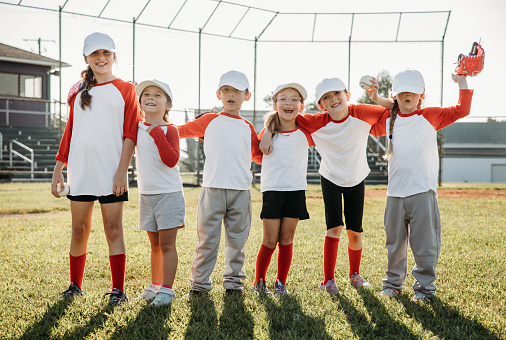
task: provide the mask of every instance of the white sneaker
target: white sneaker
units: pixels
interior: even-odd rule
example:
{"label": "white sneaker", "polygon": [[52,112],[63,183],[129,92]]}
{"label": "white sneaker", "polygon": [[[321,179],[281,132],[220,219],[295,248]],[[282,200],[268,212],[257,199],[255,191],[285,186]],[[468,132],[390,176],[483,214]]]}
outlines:
{"label": "white sneaker", "polygon": [[161,287],[157,294],[155,298],[150,305],[153,306],[158,306],[167,305],[171,303],[172,301],[176,299],[174,290],[169,288]]}
{"label": "white sneaker", "polygon": [[134,300],[140,300],[142,299],[148,302],[152,300],[156,297],[158,290],[157,288],[153,287],[153,285],[151,283],[150,285],[145,288],[145,290]]}

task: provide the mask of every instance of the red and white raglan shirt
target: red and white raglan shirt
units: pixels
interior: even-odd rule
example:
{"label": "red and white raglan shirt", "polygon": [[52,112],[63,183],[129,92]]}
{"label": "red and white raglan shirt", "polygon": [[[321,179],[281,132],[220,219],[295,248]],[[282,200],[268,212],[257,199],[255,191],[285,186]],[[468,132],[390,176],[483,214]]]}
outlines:
{"label": "red and white raglan shirt", "polygon": [[[467,116],[470,112],[473,90],[459,90],[459,100],[456,106],[443,108],[439,107],[430,107],[417,110],[409,114],[403,114],[399,112],[395,120],[392,136],[392,154],[388,164],[388,184],[387,195],[395,197],[405,197],[431,190],[437,193],[437,184],[439,164],[437,142],[437,131],[451,124],[460,118]],[[371,135],[382,136],[389,134],[390,113],[386,112],[371,130]]]}
{"label": "red and white raglan shirt", "polygon": [[179,173],[179,168],[177,164],[180,156],[179,135],[177,129],[173,124],[161,125],[154,128],[149,133],[145,132],[150,125],[144,122],[139,122],[136,150],[136,164],[138,172],[138,186],[140,194],[157,194],[178,192],[183,190],[182,180]]}
{"label": "red and white raglan shirt", "polygon": [[341,187],[352,187],[357,185],[365,179],[370,171],[367,161],[366,150],[368,137],[371,126],[375,124],[382,115],[387,110],[380,106],[360,104],[360,105],[348,105],[349,113],[347,117],[339,121],[333,120],[328,113],[305,114],[297,116],[297,124],[308,131],[311,135],[318,151],[322,157],[319,172],[324,178]]}
{"label": "red and white raglan shirt", "polygon": [[128,138],[136,142],[138,125],[140,118],[139,106],[134,85],[116,78],[115,80],[93,86],[88,92],[92,96],[91,107],[83,111],[80,106],[80,92],[71,99],[71,103],[68,121],[60,145],[56,160],[64,162],[67,166],[67,181],[71,189],[71,196],[86,195],[103,196],[112,194],[113,182],[120,161],[124,139]]}
{"label": "red and white raglan shirt", "polygon": [[[274,135],[272,140],[273,150],[270,155],[263,155],[259,149],[255,150],[253,159],[257,164],[262,164],[261,175],[261,192],[272,191],[292,191],[307,190],[307,178],[308,148],[315,145],[311,136],[306,130],[297,127],[294,131],[283,131]],[[267,128],[264,128],[257,137],[260,141]]]}
{"label": "red and white raglan shirt", "polygon": [[204,166],[203,179],[203,187],[242,190],[249,190],[252,179],[251,166],[252,156],[254,148],[258,148],[259,142],[253,125],[248,121],[241,117],[222,112],[220,113],[207,113],[199,118],[178,127],[180,138],[187,138],[204,137],[204,150],[206,158]]}

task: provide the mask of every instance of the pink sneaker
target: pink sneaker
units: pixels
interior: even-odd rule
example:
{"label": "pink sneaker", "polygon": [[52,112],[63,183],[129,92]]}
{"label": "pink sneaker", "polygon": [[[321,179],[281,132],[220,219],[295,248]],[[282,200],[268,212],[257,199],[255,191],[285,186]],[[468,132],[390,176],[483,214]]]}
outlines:
{"label": "pink sneaker", "polygon": [[335,279],[330,279],[325,284],[322,282],[319,287],[321,290],[325,290],[332,296],[336,295],[341,295],[342,293],[337,287],[335,283]]}
{"label": "pink sneaker", "polygon": [[371,287],[371,284],[364,279],[360,274],[356,273],[355,273],[351,275],[350,280],[351,283],[353,287],[357,289],[360,288],[367,288]]}

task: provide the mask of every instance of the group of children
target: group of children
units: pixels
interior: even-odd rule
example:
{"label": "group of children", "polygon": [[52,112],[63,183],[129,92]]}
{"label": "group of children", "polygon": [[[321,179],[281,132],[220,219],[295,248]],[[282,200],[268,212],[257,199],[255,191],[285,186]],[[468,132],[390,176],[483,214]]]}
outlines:
{"label": "group of children", "polygon": [[321,156],[320,174],[327,230],[324,240],[323,268],[324,278],[319,287],[332,295],[342,294],[335,282],[336,259],[340,238],[345,222],[348,239],[349,279],[355,289],[371,286],[360,274],[363,243],[364,180],[370,172],[366,157],[367,135],[389,136],[387,204],[385,210],[385,226],[388,261],[382,294],[393,298],[403,290],[407,272],[407,253],[408,239],[415,257],[413,301],[429,299],[435,294],[436,266],[440,249],[440,222],[437,201],[437,175],[438,171],[436,135],[438,130],[469,114],[472,95],[464,76],[452,76],[461,89],[457,106],[420,108],[426,89],[422,75],[416,70],[404,70],[394,77],[391,99],[379,97],[376,79],[367,93],[376,105],[347,105],[351,95],[339,78],[325,78],[316,86],[316,99],[321,113],[303,114],[307,91],[298,82],[279,85],[272,95],[273,113],[266,116],[265,127],[258,136],[252,124],[240,116],[241,105],[251,97],[248,79],[242,72],[230,71],[222,75],[216,93],[224,108],[221,113],[208,113],[179,127],[169,123],[168,114],[174,100],[169,85],[157,80],[144,81],[136,86],[115,77],[111,70],[117,54],[113,40],[104,33],[93,33],[85,38],[83,53],[88,68],[82,73],[82,80],[72,88],[69,96],[70,114],[56,160],[51,187],[52,194],[59,198],[65,184],[62,169],[66,164],[72,220],[72,232],[69,256],[71,285],[61,296],[70,297],[81,294],[94,201],[99,200],[108,247],[113,286],[108,302],[114,306],[128,301],[124,286],[126,256],[122,224],[123,203],[128,200],[127,170],[135,145],[139,188],[139,228],[147,231],[151,247],[151,282],[139,296],[153,305],[168,305],[175,297],[173,286],[178,260],[176,245],[177,230],[185,226],[185,205],[182,183],[178,167],[180,138],[204,137],[205,164],[197,214],[197,242],[189,295],[200,295],[212,289],[211,275],[216,264],[222,223],[225,229],[226,266],[223,275],[223,286],[228,294],[241,294],[244,288],[245,245],[249,235],[252,217],[250,186],[252,180],[251,161],[262,164],[261,177],[263,237],[257,256],[254,290],[261,294],[271,294],[266,283],[266,275],[274,250],[278,247],[277,272],[274,289],[276,295],[289,295],[286,283],[292,260],[294,236],[298,221],[309,218],[305,197],[308,148],[315,145]]}

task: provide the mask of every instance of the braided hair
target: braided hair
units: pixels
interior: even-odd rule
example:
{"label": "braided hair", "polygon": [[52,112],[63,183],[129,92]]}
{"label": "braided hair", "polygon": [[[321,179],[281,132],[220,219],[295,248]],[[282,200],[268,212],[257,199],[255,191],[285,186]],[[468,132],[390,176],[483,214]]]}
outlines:
{"label": "braided hair", "polygon": [[87,108],[91,108],[91,101],[92,97],[89,93],[89,91],[93,86],[97,84],[97,82],[93,71],[89,65],[88,65],[87,69],[82,71],[81,75],[83,79],[83,90],[81,94],[80,106],[83,111]]}

